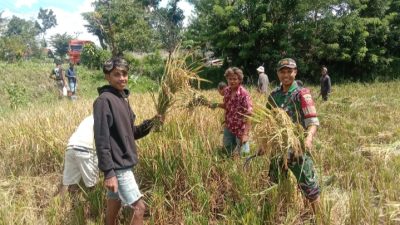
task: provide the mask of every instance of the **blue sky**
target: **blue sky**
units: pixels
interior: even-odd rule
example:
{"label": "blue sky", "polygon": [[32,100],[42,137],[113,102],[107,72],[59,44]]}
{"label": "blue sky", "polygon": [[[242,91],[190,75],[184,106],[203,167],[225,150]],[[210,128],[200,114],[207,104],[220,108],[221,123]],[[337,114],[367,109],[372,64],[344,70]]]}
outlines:
{"label": "blue sky", "polygon": [[[98,39],[87,32],[84,26],[86,23],[81,16],[81,13],[86,12],[93,11],[91,4],[94,0],[29,0],[0,0],[0,12],[3,11],[2,17],[10,18],[14,15],[20,17],[20,18],[36,20],[40,8],[47,9],[52,9],[55,13],[58,25],[47,32],[46,39],[57,33],[67,33],[74,36],[78,35],[79,39],[91,40],[98,44]],[[186,18],[186,22],[191,13],[192,8],[193,7],[186,2],[182,1],[177,5],[184,10]],[[165,6],[168,0],[163,0],[160,4],[161,6]]]}

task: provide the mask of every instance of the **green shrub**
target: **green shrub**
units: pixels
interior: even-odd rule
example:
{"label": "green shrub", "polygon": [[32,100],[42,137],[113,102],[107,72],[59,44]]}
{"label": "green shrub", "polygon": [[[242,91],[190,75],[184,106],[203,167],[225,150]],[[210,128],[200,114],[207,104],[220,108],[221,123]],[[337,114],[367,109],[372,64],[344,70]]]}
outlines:
{"label": "green shrub", "polygon": [[156,51],[155,53],[145,56],[142,61],[143,71],[143,75],[147,76],[152,79],[154,80],[158,80],[162,77],[164,69],[164,60],[161,55],[159,51]]}
{"label": "green shrub", "polygon": [[111,52],[107,50],[104,50],[95,46],[93,43],[90,43],[85,45],[81,53],[81,64],[84,65],[90,69],[101,69],[104,62],[110,58],[111,58]]}
{"label": "green shrub", "polygon": [[98,52],[95,45],[93,43],[89,43],[84,46],[81,53],[81,57],[80,62],[81,64],[86,66],[91,69],[95,68],[95,64],[97,60],[98,56]]}
{"label": "green shrub", "polygon": [[106,60],[110,59],[112,55],[110,51],[101,49],[98,49],[98,57],[97,66],[96,68],[102,69],[103,64]]}
{"label": "green shrub", "polygon": [[125,53],[123,58],[129,63],[130,67],[130,73],[132,73],[136,75],[140,75],[142,73],[141,68],[141,64],[140,60],[136,58],[133,54],[129,53]]}
{"label": "green shrub", "polygon": [[205,67],[200,73],[199,75],[200,77],[209,81],[211,82],[202,82],[201,85],[201,89],[206,89],[217,88],[218,83],[222,81],[225,81],[226,83],[226,80],[224,76],[224,69],[221,67]]}
{"label": "green shrub", "polygon": [[6,86],[6,89],[9,96],[10,106],[11,108],[15,109],[21,106],[23,106],[27,104],[28,100],[27,93],[25,87],[20,86],[14,83],[10,84],[12,85]]}
{"label": "green shrub", "polygon": [[161,77],[163,73],[164,67],[164,60],[161,55],[160,52],[156,51],[157,52],[153,53],[147,55],[140,59],[135,57],[134,55],[130,53],[126,53],[124,54],[124,58],[130,65],[130,73],[131,73],[135,76],[145,76],[151,79],[156,81],[160,80]]}
{"label": "green shrub", "polygon": [[139,76],[131,75],[129,81],[129,89],[133,92],[138,93],[142,93],[156,90],[158,86],[157,82],[153,80],[146,76]]}

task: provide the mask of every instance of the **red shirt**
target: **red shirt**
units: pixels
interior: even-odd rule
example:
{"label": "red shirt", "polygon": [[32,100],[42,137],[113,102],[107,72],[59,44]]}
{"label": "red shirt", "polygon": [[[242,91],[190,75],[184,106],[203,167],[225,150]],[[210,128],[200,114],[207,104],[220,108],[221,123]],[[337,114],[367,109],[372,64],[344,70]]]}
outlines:
{"label": "red shirt", "polygon": [[250,115],[253,109],[251,97],[247,90],[242,86],[240,85],[234,95],[231,94],[232,90],[230,87],[225,88],[224,93],[225,117],[225,124],[227,129],[232,132],[235,136],[239,138],[243,136],[245,129],[245,115]]}

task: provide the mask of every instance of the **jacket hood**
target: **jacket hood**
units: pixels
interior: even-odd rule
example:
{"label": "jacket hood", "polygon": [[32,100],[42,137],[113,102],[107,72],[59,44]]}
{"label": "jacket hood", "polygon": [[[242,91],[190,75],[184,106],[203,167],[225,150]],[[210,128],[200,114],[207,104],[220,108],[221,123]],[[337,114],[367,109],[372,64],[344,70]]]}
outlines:
{"label": "jacket hood", "polygon": [[120,92],[116,89],[110,85],[104,85],[104,86],[97,88],[98,92],[99,96],[100,95],[105,92],[110,92],[118,96],[126,98],[130,95],[130,91],[128,89],[124,89],[123,92]]}

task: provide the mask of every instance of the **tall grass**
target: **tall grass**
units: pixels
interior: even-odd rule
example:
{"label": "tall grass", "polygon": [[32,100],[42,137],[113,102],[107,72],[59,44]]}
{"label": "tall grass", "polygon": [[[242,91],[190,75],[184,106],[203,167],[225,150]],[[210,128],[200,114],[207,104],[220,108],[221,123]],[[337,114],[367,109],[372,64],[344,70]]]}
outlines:
{"label": "tall grass", "polygon": [[[256,157],[245,171],[243,167],[244,159],[228,159],[222,152],[221,111],[200,107],[188,112],[184,107],[176,107],[169,112],[162,132],[154,133],[138,141],[139,163],[134,170],[147,204],[146,224],[311,224],[310,207],[305,204],[293,177],[278,186],[268,182],[268,161],[266,157]],[[397,224],[400,217],[400,181],[398,173],[400,167],[399,118],[400,101],[398,97],[400,82],[361,84],[345,84],[334,87],[334,91],[328,102],[317,101],[317,108],[321,122],[315,143],[314,157],[322,188],[322,217],[316,222],[326,224]],[[0,224],[104,224],[105,192],[101,182],[94,190],[83,189],[77,193],[72,193],[64,198],[52,197],[61,178],[64,151],[67,140],[80,121],[91,112],[93,98],[79,98],[76,102],[57,101],[52,104],[43,103],[16,110],[0,117],[0,202]],[[151,94],[132,94],[130,101],[139,122],[156,113],[152,103]],[[213,102],[221,99],[216,90],[200,93]],[[255,104],[265,104],[266,100],[250,88]],[[128,224],[129,210],[125,210],[119,217],[121,224]],[[252,152],[256,152],[256,145],[251,145]]]}

